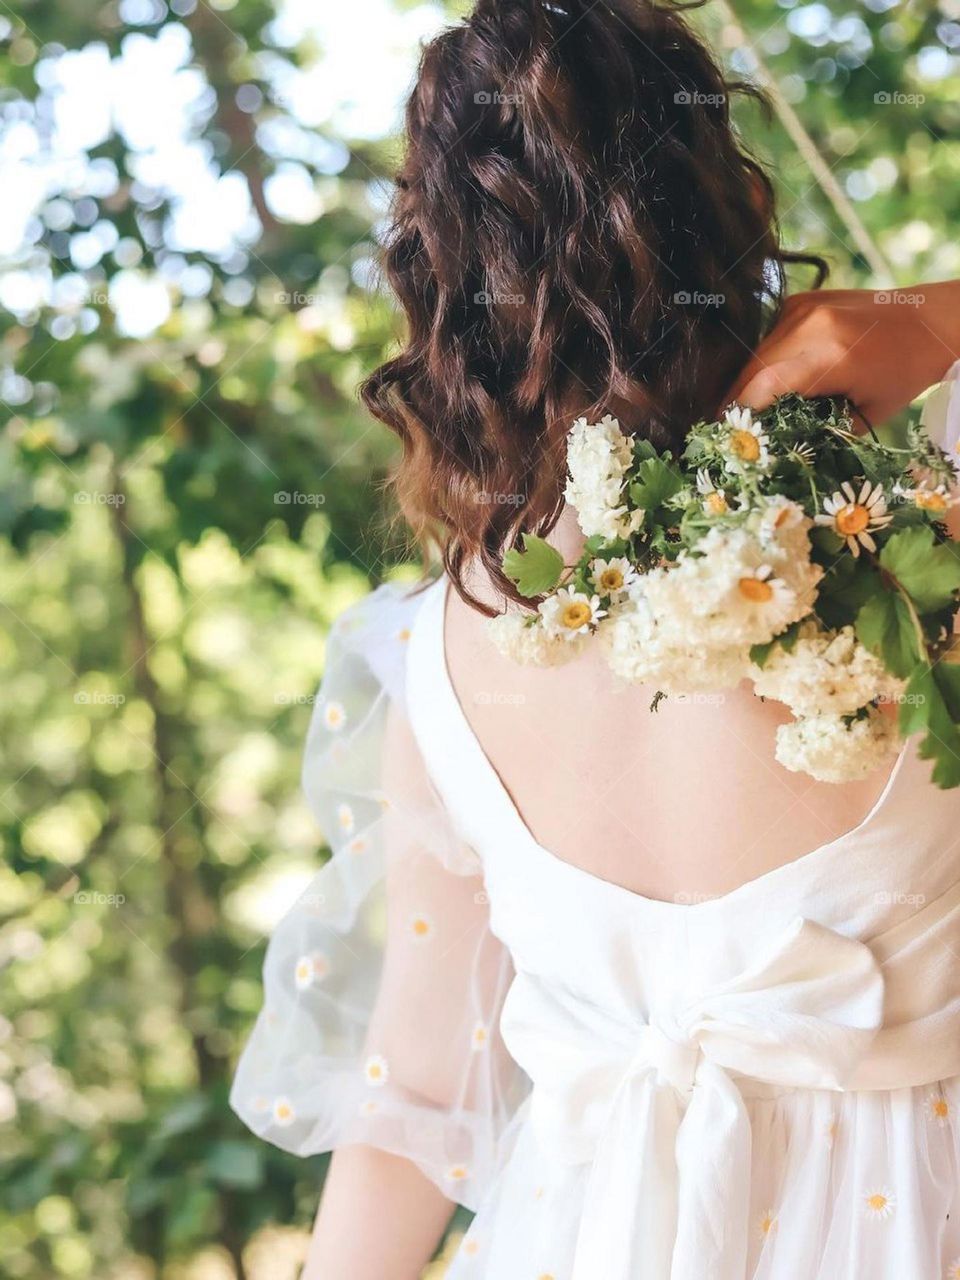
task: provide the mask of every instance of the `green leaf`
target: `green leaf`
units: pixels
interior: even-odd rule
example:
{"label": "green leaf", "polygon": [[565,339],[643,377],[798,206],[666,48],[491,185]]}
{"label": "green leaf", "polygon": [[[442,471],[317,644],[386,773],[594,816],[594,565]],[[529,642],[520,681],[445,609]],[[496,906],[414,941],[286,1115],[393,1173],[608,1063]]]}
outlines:
{"label": "green leaf", "polygon": [[790,653],[794,650],[799,636],[801,622],[795,622],[779,635],[775,638],[777,643],[783,648],[785,652]]}
{"label": "green leaf", "polygon": [[655,447],[652,442],[643,437],[635,437],[633,445],[634,461],[641,461],[649,459],[654,459],[659,456]]}
{"label": "green leaf", "polygon": [[884,590],[879,572],[865,559],[845,555],[833,561],[821,582],[818,593],[817,614],[827,626],[837,628],[853,623],[860,608],[875,594]]}
{"label": "green leaf", "polygon": [[915,629],[906,603],[898,592],[885,590],[871,597],[857,612],[855,627],[859,640],[882,661],[887,669],[900,678],[908,677],[922,657]]}
{"label": "green leaf", "polygon": [[953,543],[937,543],[933,531],[928,527],[917,527],[904,530],[892,536],[880,553],[880,564],[893,575],[915,603],[919,612],[923,614],[947,607],[954,599],[953,593],[960,588],[960,547]]}
{"label": "green leaf", "polygon": [[682,488],[684,481],[676,466],[654,456],[643,461],[637,467],[635,477],[629,487],[631,500],[638,506],[648,512],[662,505]]}
{"label": "green leaf", "polygon": [[900,706],[899,725],[903,737],[916,733],[924,733],[919,748],[920,757],[934,761],[932,781],[945,790],[960,785],[960,732],[955,717],[960,708],[960,676],[954,667],[941,663],[934,668],[924,661],[916,667],[905,689]]}
{"label": "green leaf", "polygon": [[776,642],[774,639],[770,641],[755,644],[750,647],[749,652],[750,661],[757,666],[762,669],[765,665]]}
{"label": "green leaf", "polygon": [[762,669],[765,665],[774,646],[778,646],[788,653],[794,649],[798,638],[801,623],[797,622],[792,624],[778,635],[768,642],[751,645],[749,653],[751,661]]}
{"label": "green leaf", "polygon": [[526,533],[522,535],[523,550],[513,548],[503,556],[503,572],[514,583],[519,593],[525,597],[535,597],[552,591],[559,581],[564,565],[562,554],[537,535]]}

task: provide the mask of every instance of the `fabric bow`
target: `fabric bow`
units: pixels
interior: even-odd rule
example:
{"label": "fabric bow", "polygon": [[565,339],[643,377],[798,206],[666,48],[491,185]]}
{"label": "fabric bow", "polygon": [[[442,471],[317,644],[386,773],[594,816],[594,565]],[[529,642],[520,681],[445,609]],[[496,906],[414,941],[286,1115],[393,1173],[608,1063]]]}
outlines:
{"label": "fabric bow", "polygon": [[884,986],[881,970],[869,947],[799,916],[767,954],[737,977],[716,986],[681,1008],[653,1010],[646,1024],[600,1008],[526,973],[517,974],[502,1010],[501,1029],[507,1048],[533,1081],[529,1117],[546,1155],[563,1163],[590,1165],[572,1278],[580,1280],[742,1280],[747,1258],[750,1184],[750,1124],[741,1093],[728,1072],[787,1087],[841,1089],[882,1022]]}

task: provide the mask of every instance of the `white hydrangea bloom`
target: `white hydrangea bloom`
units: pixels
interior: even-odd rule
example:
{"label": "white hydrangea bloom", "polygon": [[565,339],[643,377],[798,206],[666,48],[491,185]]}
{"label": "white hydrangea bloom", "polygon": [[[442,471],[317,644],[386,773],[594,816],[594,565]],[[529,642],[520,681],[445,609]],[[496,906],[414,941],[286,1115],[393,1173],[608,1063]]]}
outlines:
{"label": "white hydrangea bloom", "polygon": [[806,772],[819,781],[837,783],[860,780],[885,763],[900,745],[894,718],[871,708],[865,717],[847,723],[841,716],[825,715],[802,717],[777,729],[776,758],[783,767],[795,772]]}
{"label": "white hydrangea bloom", "polygon": [[590,424],[582,417],[576,420],[568,436],[567,447],[567,463],[569,476],[565,489],[565,498],[576,510],[580,528],[586,537],[598,535],[611,539],[628,536],[638,530],[644,518],[641,511],[628,512],[623,500],[623,485],[625,473],[632,460],[632,443],[621,431],[617,419],[606,414],[599,423]]}
{"label": "white hydrangea bloom", "polygon": [[653,571],[644,577],[644,593],[656,619],[670,629],[672,642],[681,647],[743,647],[766,642],[809,613],[815,601],[816,584],[823,572],[806,557],[798,562],[777,548],[764,548],[748,530],[712,528],[698,545],[699,555],[683,555],[674,566]]}
{"label": "white hydrangea bloom", "polygon": [[495,646],[501,654],[522,665],[545,666],[559,665],[577,656],[582,651],[587,635],[580,635],[568,639],[561,635],[549,634],[539,618],[531,624],[527,623],[528,614],[518,610],[509,610],[488,621],[488,633]]}
{"label": "white hydrangea bloom", "polygon": [[748,648],[732,646],[709,647],[693,640],[686,643],[677,641],[674,629],[659,622],[642,594],[636,594],[628,604],[614,612],[599,625],[598,633],[608,664],[615,674],[634,683],[649,683],[668,695],[711,692],[734,687],[752,671]]}
{"label": "white hydrangea bloom", "polygon": [[850,714],[878,697],[893,697],[902,690],[903,683],[887,673],[881,661],[859,642],[852,627],[847,625],[838,631],[825,631],[812,621],[803,624],[793,649],[788,653],[776,645],[764,666],[754,677],[756,694],[784,702],[797,716],[841,715]]}

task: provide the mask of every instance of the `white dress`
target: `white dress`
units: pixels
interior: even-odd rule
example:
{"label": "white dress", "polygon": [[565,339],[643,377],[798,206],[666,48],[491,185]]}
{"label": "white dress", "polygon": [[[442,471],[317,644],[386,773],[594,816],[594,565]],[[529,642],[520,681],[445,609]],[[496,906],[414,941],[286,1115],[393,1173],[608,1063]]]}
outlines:
{"label": "white dress", "polygon": [[909,741],[873,811],[851,832],[724,895],[689,905],[650,900],[562,861],[534,840],[469,726],[447,673],[443,645],[445,580],[416,595],[386,586],[342,616],[333,631],[307,747],[304,784],[334,855],[280,924],[267,951],[264,1007],[238,1068],[231,1104],[258,1135],[302,1155],[362,1141],[405,1156],[476,1216],[447,1275],[460,1280],[960,1280],[960,791],[938,791]]}

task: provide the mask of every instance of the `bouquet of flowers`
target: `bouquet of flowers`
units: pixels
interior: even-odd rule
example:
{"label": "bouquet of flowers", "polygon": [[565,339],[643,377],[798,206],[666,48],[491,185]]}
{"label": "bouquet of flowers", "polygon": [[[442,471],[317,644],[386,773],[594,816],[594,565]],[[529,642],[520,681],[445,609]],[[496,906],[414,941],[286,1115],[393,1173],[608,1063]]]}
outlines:
{"label": "bouquet of flowers", "polygon": [[[580,559],[571,566],[544,539],[528,534],[503,557],[504,572],[537,608],[508,611],[490,624],[497,647],[518,661],[544,665],[567,661],[596,641],[614,673],[656,689],[655,698],[729,688],[750,679],[756,694],[785,702],[795,718],[778,729],[776,755],[782,765],[828,782],[862,778],[898,747],[899,738],[921,733],[920,754],[934,761],[933,779],[942,788],[960,785],[960,646],[953,637],[953,620],[960,604],[960,545],[950,540],[944,524],[956,480],[953,464],[916,423],[899,448],[856,433],[847,402],[790,395],[759,415],[735,405],[718,421],[695,425],[679,458],[623,433],[613,416],[592,424],[579,418],[568,435],[566,500],[575,507],[586,542]],[[881,702],[898,702],[898,714],[880,710]]]}

